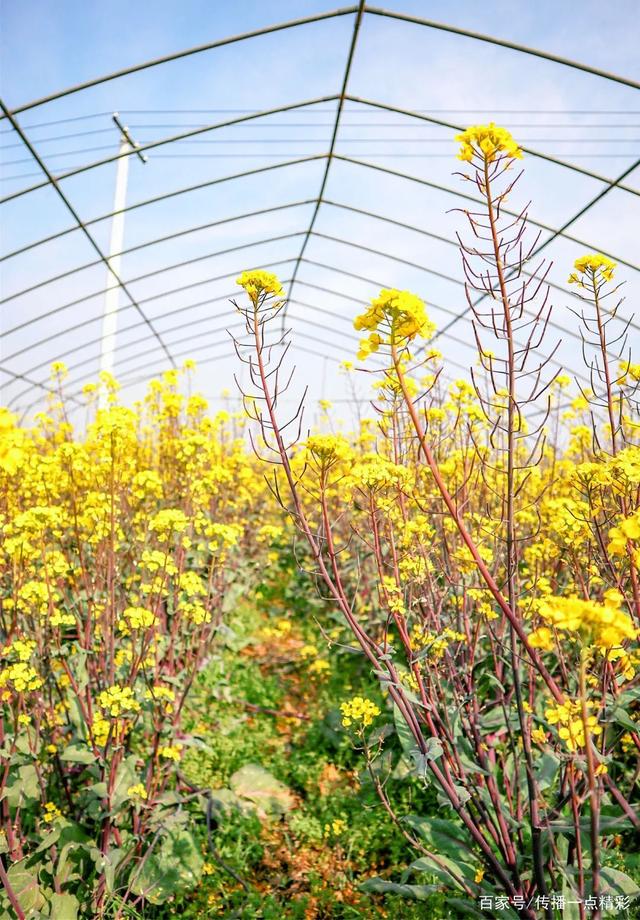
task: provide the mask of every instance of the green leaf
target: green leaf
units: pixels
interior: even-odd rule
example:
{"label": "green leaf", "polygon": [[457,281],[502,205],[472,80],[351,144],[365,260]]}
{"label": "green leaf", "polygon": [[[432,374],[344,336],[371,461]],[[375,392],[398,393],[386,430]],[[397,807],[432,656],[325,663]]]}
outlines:
{"label": "green leaf", "polygon": [[95,755],[89,748],[83,745],[75,744],[70,744],[59,754],[62,761],[75,763],[88,764],[95,763]]}
{"label": "green leaf", "polygon": [[602,890],[604,894],[623,895],[630,896],[636,898],[640,893],[640,888],[633,879],[624,873],[616,869],[609,867],[605,867],[601,869]]}
{"label": "green leaf", "polygon": [[536,771],[538,784],[541,791],[553,786],[556,777],[562,764],[558,757],[548,752],[543,752],[536,762]]}
{"label": "green leaf", "polygon": [[45,901],[39,887],[37,872],[33,870],[25,868],[25,859],[12,865],[8,870],[7,874],[12,888],[23,911],[27,913],[38,910],[44,905]]}
{"label": "green leaf", "polygon": [[295,799],[288,787],[275,778],[271,773],[258,764],[246,764],[231,776],[230,781],[231,790],[239,797],[253,802],[258,814],[264,817],[283,815],[292,809],[295,805]]}
{"label": "green leaf", "polygon": [[445,856],[438,854],[437,860],[430,856],[422,856],[411,864],[410,868],[415,871],[426,872],[434,875],[444,883],[447,887],[456,889],[461,887],[454,877],[450,874],[449,869],[456,876],[465,876],[468,878],[473,878],[474,872],[471,866],[463,863],[457,858],[451,859]]}
{"label": "green leaf", "polygon": [[36,770],[34,764],[24,764],[12,775],[7,785],[5,792],[5,796],[10,806],[16,808],[24,805],[27,800],[37,800],[40,796],[40,792]]}
{"label": "green leaf", "polygon": [[368,892],[386,894],[395,894],[409,899],[421,901],[427,900],[431,894],[438,890],[437,886],[433,885],[417,885],[394,883],[376,877],[365,881],[359,887],[363,890]]}
{"label": "green leaf", "polygon": [[127,790],[133,785],[140,781],[136,771],[136,767],[138,759],[137,755],[132,754],[125,758],[120,764],[117,770],[112,792],[111,803],[112,810],[116,811],[128,798]]}
{"label": "green leaf", "polygon": [[161,904],[178,892],[194,887],[201,875],[203,859],[192,835],[187,830],[177,830],[167,834],[146,859],[142,862],[142,866],[138,871],[134,869],[131,889],[134,894],[142,897],[154,904]]}
{"label": "green leaf", "polygon": [[462,853],[469,850],[468,844],[460,837],[460,827],[451,820],[434,817],[427,818],[413,815],[409,815],[403,820],[425,840],[429,848],[440,854],[444,854],[459,860]]}
{"label": "green leaf", "polygon": [[628,730],[634,732],[638,731],[640,725],[631,718],[624,708],[617,706],[612,714],[614,720]]}
{"label": "green leaf", "polygon": [[51,896],[50,904],[51,902],[50,920],[77,920],[79,901],[73,894],[67,894],[63,893],[59,894],[55,893]]}

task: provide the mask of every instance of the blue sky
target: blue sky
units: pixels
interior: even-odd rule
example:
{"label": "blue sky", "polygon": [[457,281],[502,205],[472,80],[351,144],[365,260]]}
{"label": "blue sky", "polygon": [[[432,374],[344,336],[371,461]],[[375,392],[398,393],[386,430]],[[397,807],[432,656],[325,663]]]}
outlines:
{"label": "blue sky", "polygon": [[[299,275],[290,311],[299,381],[310,382],[310,418],[318,398],[347,399],[337,361],[352,357],[356,344],[349,322],[380,284],[414,290],[424,297],[438,326],[465,307],[460,259],[452,245],[338,208],[339,203],[374,212],[451,239],[463,223],[457,207],[453,131],[352,103],[347,105],[336,152],[447,187],[448,193],[337,159],[332,165],[325,196],[337,204],[322,206]],[[617,176],[640,155],[640,96],[633,89],[500,48],[432,29],[366,16],[362,27],[348,89],[352,95],[405,109],[420,110],[460,125],[492,118],[507,125],[521,142],[609,178]],[[231,386],[234,362],[219,330],[236,320],[225,296],[233,290],[233,277],[219,277],[253,265],[271,263],[288,280],[313,208],[295,203],[318,195],[325,161],[314,161],[219,185],[129,212],[125,225],[125,249],[191,227],[274,206],[293,205],[276,212],[216,226],[123,256],[122,276],[175,353],[201,361],[196,384],[212,399]],[[123,78],[26,112],[18,119],[54,173],[116,152],[118,139],[108,114],[118,110],[141,142],[233,117],[227,110],[261,110],[337,93],[354,22],[351,15],[225,47]],[[2,4],[2,95],[11,108],[71,84],[196,44],[334,8],[321,2],[83,2],[26,2]],[[620,2],[581,5],[538,2],[451,3],[398,1],[384,7],[521,42],[638,80],[636,3]],[[327,150],[336,104],[331,102],[206,134],[194,141],[152,151],[147,165],[131,162],[127,202],[136,203],[167,191]],[[2,304],[2,366],[44,382],[47,362],[72,349],[70,386],[76,389],[97,370],[105,269],[96,265]],[[528,156],[514,205],[532,199],[531,217],[558,227],[600,191],[602,183]],[[574,236],[630,262],[637,261],[638,197],[614,190],[570,229]],[[1,263],[3,298],[96,258],[78,232]],[[4,206],[2,250],[7,252],[73,224],[53,192],[47,188],[20,197]],[[117,373],[127,382],[150,376],[166,367],[166,359],[129,308],[121,310]],[[92,219],[111,211],[116,165],[110,164],[64,181],[62,187],[83,218]],[[2,127],[3,195],[38,181],[38,171],[16,137]],[[462,376],[473,360],[470,323],[461,320],[441,345],[451,376]],[[556,334],[564,339],[559,355],[569,366],[579,366],[580,355],[569,333],[576,330],[570,292],[554,291]],[[548,247],[552,280],[564,288],[569,267],[585,247],[560,239]],[[23,408],[34,400],[25,384],[2,375],[3,399]],[[625,268],[627,316],[638,298],[638,272]],[[91,227],[99,246],[107,250],[110,222],[104,219]],[[12,333],[13,327],[80,298],[84,301]],[[139,278],[178,262],[196,259],[190,265]],[[141,395],[141,382],[124,390],[127,399]],[[624,181],[638,188],[640,168]],[[362,244],[397,258],[364,252]],[[338,272],[337,268],[372,280],[365,282]],[[365,397],[368,380],[357,385]]]}

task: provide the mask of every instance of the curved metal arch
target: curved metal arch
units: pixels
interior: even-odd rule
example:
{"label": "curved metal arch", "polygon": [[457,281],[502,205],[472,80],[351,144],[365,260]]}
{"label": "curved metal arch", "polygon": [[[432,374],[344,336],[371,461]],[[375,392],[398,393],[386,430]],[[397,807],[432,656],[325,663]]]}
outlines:
{"label": "curved metal arch", "polygon": [[[208,187],[260,174],[274,170],[326,159],[328,155],[324,153],[295,159],[221,177],[191,186],[188,186],[133,203],[120,210],[106,213],[85,221],[85,226],[90,226],[112,217],[117,213],[125,213]],[[481,200],[456,189],[416,176],[376,164],[333,153],[333,159],[380,172],[467,200],[475,204],[482,204]],[[67,235],[78,230],[77,225],[40,239],[0,257],[0,262],[13,257],[31,249]],[[595,244],[575,237],[547,224],[530,218],[528,223],[550,233],[555,233],[570,241],[587,248],[594,248]],[[640,271],[640,265],[630,262],[610,251],[603,253],[620,264],[636,271]],[[505,207],[504,212],[517,217],[516,212],[509,211]]]}
{"label": "curved metal arch", "polygon": [[[74,85],[13,108],[13,114],[19,114],[47,103],[127,75],[220,47],[303,25],[357,13],[359,6],[352,6],[272,25],[189,48],[147,61]],[[640,83],[624,77],[539,49],[432,20],[370,6],[364,6],[364,13],[406,22],[495,45],[536,57],[640,90]]]}
{"label": "curved metal arch", "polygon": [[12,114],[19,114],[45,104],[122,77],[220,47],[304,25],[332,19],[355,13],[359,7],[351,6],[279,23],[236,35],[223,38],[156,58],[86,81],[74,85],[23,104],[14,108]]}
{"label": "curved metal arch", "polygon": [[[206,351],[227,344],[223,339],[218,341],[173,354],[175,358],[186,358],[200,351]],[[312,336],[304,332],[299,332],[298,335],[304,338],[318,343],[325,347],[329,346],[339,348],[339,344]],[[23,416],[39,403],[40,399],[33,401],[24,407],[16,407],[14,411],[21,412]],[[223,331],[240,330],[246,329],[244,321],[230,326],[225,326]],[[90,380],[96,377],[95,371],[79,378],[73,382],[77,384],[85,380]],[[116,363],[115,367],[120,366],[130,360],[143,356],[139,353]],[[146,363],[127,372],[134,373],[140,370],[145,370],[150,365]],[[82,391],[76,391],[73,395],[76,401],[78,397],[82,395]],[[158,350],[156,346],[144,354],[150,354]],[[92,362],[96,362],[98,358],[92,358]],[[123,385],[126,385],[126,377]]]}
{"label": "curved metal arch", "polygon": [[[408,110],[356,96],[348,95],[347,100],[363,105],[394,113],[456,131],[464,131],[466,127],[458,125],[412,110]],[[583,168],[573,163],[563,160],[521,144],[519,144],[520,149],[527,154],[606,184],[611,183],[611,179]],[[640,196],[640,189],[618,183],[618,188],[636,196]]]}
{"label": "curved metal arch", "polygon": [[[212,317],[203,317],[162,330],[165,335],[211,321]],[[190,305],[177,312],[182,312],[202,306],[232,299],[237,292],[233,292]],[[156,351],[157,345],[144,351],[140,351],[121,360],[116,361],[114,367],[121,366],[129,361],[144,357]],[[198,340],[225,332],[229,327],[228,321],[223,325],[205,331],[198,335]],[[337,319],[349,322],[348,318],[334,314],[329,311],[311,304],[301,304],[316,312],[331,316],[334,320]],[[94,364],[97,359],[93,356],[70,365],[66,368],[70,373],[89,364]],[[120,346],[119,352],[147,342],[150,337],[144,337],[127,342]],[[72,349],[69,353],[82,350],[99,343],[99,338]],[[170,342],[171,347],[193,340],[191,335]],[[8,404],[11,405],[30,391],[26,390],[15,395]],[[327,327],[302,317],[302,322],[321,328]],[[344,336],[355,343],[359,342],[358,337],[346,332]],[[76,384],[93,376],[93,371],[91,374],[78,378]],[[37,369],[45,366],[50,362],[42,362]],[[164,314],[161,318],[171,315],[171,312]],[[129,330],[136,327],[132,325]],[[290,283],[285,280],[284,284]],[[59,355],[56,360],[63,356]]]}
{"label": "curved metal arch", "polygon": [[[7,357],[6,361],[17,357],[56,338],[60,338],[68,334],[67,330],[63,329],[23,348]],[[206,305],[211,302],[215,302],[216,297],[180,307],[166,312],[156,318],[160,319]],[[261,264],[256,268],[267,269],[295,261],[295,257]],[[80,329],[101,321],[101,315],[87,319],[75,325],[73,329]],[[210,283],[227,278],[239,273],[243,269],[239,269],[234,272],[228,272],[210,279]],[[78,350],[74,348],[54,356],[54,360],[61,358]],[[129,304],[118,308],[115,312],[122,313],[131,309]],[[145,324],[137,322],[120,331],[126,331]],[[89,343],[83,343],[82,347],[98,342],[102,338],[98,338]],[[36,366],[39,367],[51,363],[51,359]],[[228,297],[232,297],[237,292],[233,291]]]}
{"label": "curved metal arch", "polygon": [[[303,235],[306,231],[296,231],[219,250],[196,257],[167,265],[127,280],[128,285],[179,268],[212,258],[270,243]],[[464,281],[395,255],[327,234],[312,231],[312,235],[322,239],[356,248],[400,263],[443,279],[458,286],[464,286]],[[105,292],[103,288],[52,309],[6,331],[8,335],[99,296]],[[167,296],[216,282],[231,275],[226,274],[213,276],[173,288],[138,300],[139,304],[146,304]],[[11,360],[49,341],[67,333],[63,331],[40,339],[7,356],[6,360]],[[549,325],[568,335],[575,336],[573,332],[551,320]],[[75,329],[98,321],[99,317],[77,324]],[[291,258],[267,263],[270,267],[291,261]],[[118,313],[130,308],[125,306],[118,309]],[[443,312],[453,313],[450,309],[442,307]],[[455,322],[460,314],[453,314]],[[303,258],[302,262],[314,263]]]}
{"label": "curved metal arch", "polygon": [[[176,197],[228,182],[261,174],[275,170],[325,159],[327,155],[323,153],[304,157],[253,169],[221,177],[178,189],[134,203],[116,211],[112,211],[84,221],[86,227],[111,218],[117,214],[122,214]],[[75,232],[80,228],[76,226],[55,233],[0,256],[0,262],[7,260],[39,246]]]}
{"label": "curved metal arch", "polygon": [[[460,279],[449,276],[409,260],[351,241],[313,231],[312,235],[321,238],[355,248],[379,256],[383,257],[426,273],[431,274],[456,285],[464,287],[465,283]],[[548,325],[574,338],[575,333],[549,319]],[[442,334],[464,315],[470,311],[468,307],[463,313],[457,314],[451,322],[437,334]],[[640,326],[621,316],[614,317],[621,322],[628,323],[631,328],[640,330]],[[535,315],[525,308],[524,312],[528,315]],[[552,283],[546,282],[550,287]],[[483,295],[483,299],[488,295]]]}
{"label": "curved metal arch", "polygon": [[[339,154],[334,154],[334,159],[377,171],[458,197],[476,204],[483,204],[482,200],[458,190],[432,182],[426,179],[376,164]],[[566,228],[573,223],[588,210],[595,202],[599,200],[616,186],[618,180],[613,180],[613,184],[605,189],[594,199],[581,210],[580,214],[567,221],[560,229],[531,218],[527,219],[531,225],[589,249],[597,248],[595,244],[573,236],[564,232]],[[605,255],[622,265],[636,271],[640,271],[640,265],[628,261],[608,251],[599,250]],[[635,169],[640,163],[639,159],[621,175],[619,180]],[[517,218],[518,213],[503,207],[501,212]]]}
{"label": "curved metal arch", "polygon": [[[308,287],[363,305],[364,301],[325,287],[308,282],[298,280],[298,284],[304,287]],[[577,378],[582,379],[586,384],[590,381],[583,371],[578,371],[566,363],[552,356],[549,360],[553,364],[571,373]],[[440,311],[453,316],[459,315],[452,309],[430,301],[430,306]],[[469,342],[447,333],[446,337],[457,343],[468,346]],[[380,288],[389,287],[386,283],[378,282],[362,277],[361,280],[366,281]],[[472,322],[466,315],[464,321],[470,323]],[[531,349],[532,352],[540,353],[540,349]],[[308,263],[309,260],[302,260]],[[451,361],[448,356],[447,361]]]}
{"label": "curved metal arch", "polygon": [[[254,241],[228,248],[173,264],[129,279],[126,283],[130,284],[197,262],[249,248],[302,235],[304,231],[297,232]],[[106,293],[103,288],[52,309],[5,331],[4,336],[12,334],[38,322]],[[209,282],[209,279],[196,282],[145,298],[140,299],[138,303],[148,303],[170,294],[175,294],[192,287],[196,287]],[[15,352],[6,359],[17,357]]]}
{"label": "curved metal arch", "polygon": [[[24,374],[18,373],[10,370],[0,365],[0,373],[3,373],[9,376],[14,380],[23,380],[30,384],[29,390],[24,392],[30,392],[34,387],[45,391],[50,395],[57,395],[57,391],[51,387],[30,379]],[[68,397],[78,404],[78,399],[73,396]],[[40,400],[33,404],[37,404]]]}
{"label": "curved metal arch", "polygon": [[[115,154],[83,165],[59,174],[55,177],[57,182],[60,182],[124,158],[142,154],[146,151],[201,134],[283,112],[311,106],[328,101],[335,101],[338,97],[334,95],[320,97],[271,109],[263,110],[255,113],[185,132],[135,147],[125,152]],[[0,205],[19,198],[30,193],[46,187],[50,184],[50,180],[31,185],[0,198]]]}
{"label": "curved metal arch", "polygon": [[171,363],[173,363],[173,359],[169,351],[151,322],[114,269],[91,234],[86,227],[75,209],[59,186],[56,180],[49,171],[37,152],[24,133],[14,117],[0,98],[0,108],[10,120],[12,126],[27,148],[57,194],[82,231],[88,241],[110,273],[117,284],[129,300],[131,304],[138,312],[160,344]]}
{"label": "curved metal arch", "polygon": [[367,6],[366,12],[372,15],[393,19],[453,34],[502,47],[558,64],[636,89],[640,89],[640,82],[567,58],[552,53],[485,34],[410,15],[374,7]]}
{"label": "curved metal arch", "polygon": [[[241,220],[315,203],[315,199],[306,199],[247,212],[213,221],[205,224],[201,224],[166,235],[142,242],[113,254],[115,256],[127,255],[149,247],[208,229]],[[100,260],[95,260],[43,280],[29,287],[16,292],[0,300],[0,305],[32,292],[45,286],[101,264]]]}

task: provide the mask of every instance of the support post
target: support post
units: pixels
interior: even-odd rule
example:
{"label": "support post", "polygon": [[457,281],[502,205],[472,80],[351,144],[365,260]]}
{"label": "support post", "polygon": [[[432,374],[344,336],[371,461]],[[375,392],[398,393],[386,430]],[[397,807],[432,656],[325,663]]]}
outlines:
{"label": "support post", "polygon": [[[112,118],[120,132],[120,143],[116,177],[113,211],[108,256],[108,264],[103,317],[100,362],[100,371],[113,372],[118,317],[119,283],[121,256],[124,240],[124,223],[130,154],[137,146],[131,139],[127,128],[121,125],[116,112]],[[107,397],[106,387],[100,387],[99,408],[105,408]],[[143,163],[148,160],[144,155],[138,154]]]}

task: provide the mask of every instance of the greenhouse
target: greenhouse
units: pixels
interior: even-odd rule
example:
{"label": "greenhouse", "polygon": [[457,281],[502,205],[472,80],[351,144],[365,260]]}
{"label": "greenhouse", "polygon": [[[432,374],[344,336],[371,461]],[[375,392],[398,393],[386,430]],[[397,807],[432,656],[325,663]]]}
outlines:
{"label": "greenhouse", "polygon": [[111,4],[29,0],[5,7],[2,16],[0,331],[0,918],[434,918],[632,918],[640,915],[640,347],[638,226],[640,186],[640,82],[636,4],[487,4],[391,0],[385,9],[361,1],[337,10],[317,0]]}

